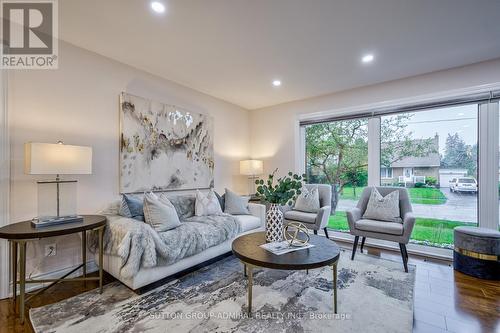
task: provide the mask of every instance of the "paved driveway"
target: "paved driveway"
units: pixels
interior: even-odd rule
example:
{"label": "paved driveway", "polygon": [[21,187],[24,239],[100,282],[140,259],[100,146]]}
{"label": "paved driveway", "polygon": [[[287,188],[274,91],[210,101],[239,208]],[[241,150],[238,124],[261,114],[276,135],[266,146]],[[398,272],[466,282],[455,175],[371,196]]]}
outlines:
{"label": "paved driveway", "polygon": [[[415,215],[421,217],[440,219],[468,222],[476,223],[477,219],[477,194],[452,193],[447,189],[441,189],[441,190],[447,198],[447,203],[439,205],[416,204],[412,204]],[[353,200],[345,200],[341,199],[336,210],[343,211],[356,207],[357,201]]]}

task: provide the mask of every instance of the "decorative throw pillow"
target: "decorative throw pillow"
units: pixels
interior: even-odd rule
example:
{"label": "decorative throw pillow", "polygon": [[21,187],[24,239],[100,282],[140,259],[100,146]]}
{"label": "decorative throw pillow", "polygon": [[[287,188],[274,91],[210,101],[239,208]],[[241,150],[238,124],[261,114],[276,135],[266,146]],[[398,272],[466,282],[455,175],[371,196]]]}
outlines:
{"label": "decorative throw pillow", "polygon": [[220,206],[223,212],[225,209],[225,194],[221,195],[223,196],[219,195],[216,191],[214,191],[215,195],[216,195],[219,202]]}
{"label": "decorative throw pillow", "polygon": [[222,214],[221,206],[214,191],[210,190],[207,195],[204,194],[197,189],[196,195],[195,208],[195,215],[198,216],[215,215]]}
{"label": "decorative throw pillow", "polygon": [[399,192],[400,191],[396,190],[388,194],[384,198],[375,187],[373,187],[363,218],[377,220],[381,221],[396,222],[401,222],[399,203]]}
{"label": "decorative throw pillow", "polygon": [[231,191],[226,188],[224,198],[225,196],[225,205],[224,212],[229,214],[236,215],[251,215],[248,209],[249,197],[243,197]]}
{"label": "decorative throw pillow", "polygon": [[316,213],[319,211],[320,207],[319,192],[318,187],[315,187],[309,190],[304,186],[301,190],[301,194],[297,197],[294,208],[296,210],[305,212]]}
{"label": "decorative throw pillow", "polygon": [[181,225],[180,221],[174,206],[168,199],[166,196],[162,196],[158,197],[153,193],[146,193],[144,199],[144,212],[145,222],[151,225],[156,231],[161,232],[176,228]]}
{"label": "decorative throw pillow", "polygon": [[144,221],[143,202],[141,199],[128,195],[122,193],[122,200],[121,205],[118,213],[122,216],[135,219],[140,221]]}
{"label": "decorative throw pillow", "polygon": [[[180,219],[184,220],[195,215],[195,195],[173,195],[168,198],[175,208]],[[162,196],[166,196],[166,194],[162,194]]]}

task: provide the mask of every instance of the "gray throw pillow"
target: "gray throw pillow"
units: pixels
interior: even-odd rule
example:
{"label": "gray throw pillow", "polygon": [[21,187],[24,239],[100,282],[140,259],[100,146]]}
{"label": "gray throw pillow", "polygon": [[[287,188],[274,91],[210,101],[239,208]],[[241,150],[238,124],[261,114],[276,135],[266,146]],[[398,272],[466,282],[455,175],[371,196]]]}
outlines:
{"label": "gray throw pillow", "polygon": [[226,188],[224,197],[225,199],[225,203],[224,212],[233,215],[251,215],[248,209],[249,197],[243,197],[231,191]]}
{"label": "gray throw pillow", "polygon": [[394,222],[403,222],[400,216],[399,199],[399,192],[400,191],[396,190],[388,194],[384,198],[375,187],[373,187],[363,218],[368,219],[383,221]]}
{"label": "gray throw pillow", "polygon": [[146,193],[144,199],[144,210],[145,222],[151,225],[155,230],[159,232],[163,232],[169,230],[179,227],[181,223],[178,216],[174,206],[173,205],[166,196],[162,196],[158,197],[153,193]]}
{"label": "gray throw pillow", "polygon": [[[170,201],[174,206],[180,219],[184,220],[191,217],[195,215],[195,197],[192,195],[173,195],[169,197]],[[166,194],[162,194],[163,195],[167,196]]]}
{"label": "gray throw pillow", "polygon": [[140,221],[144,221],[143,202],[141,199],[129,195],[123,194],[119,211],[119,214],[122,216],[135,219]]}
{"label": "gray throw pillow", "polygon": [[294,206],[294,210],[303,211],[301,212],[317,213],[320,208],[319,191],[317,186],[309,190],[305,186],[301,190],[301,194],[297,198]]}
{"label": "gray throw pillow", "polygon": [[215,195],[216,195],[221,207],[222,211],[226,210],[225,209],[225,195],[224,193],[221,197],[215,190]]}

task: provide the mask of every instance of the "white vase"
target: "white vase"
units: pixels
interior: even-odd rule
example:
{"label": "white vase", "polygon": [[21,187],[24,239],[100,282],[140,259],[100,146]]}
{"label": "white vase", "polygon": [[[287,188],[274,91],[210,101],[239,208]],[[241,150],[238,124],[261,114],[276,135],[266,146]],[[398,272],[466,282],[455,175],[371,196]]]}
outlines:
{"label": "white vase", "polygon": [[283,237],[283,214],[279,208],[279,204],[272,204],[266,214],[266,241],[271,242],[282,241]]}

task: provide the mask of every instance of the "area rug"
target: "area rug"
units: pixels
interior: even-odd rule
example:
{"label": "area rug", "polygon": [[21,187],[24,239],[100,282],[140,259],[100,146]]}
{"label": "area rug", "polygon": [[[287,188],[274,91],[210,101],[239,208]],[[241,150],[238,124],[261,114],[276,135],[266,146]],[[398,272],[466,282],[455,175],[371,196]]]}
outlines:
{"label": "area rug", "polygon": [[343,250],[338,265],[338,315],[332,313],[332,269],[328,267],[307,271],[286,271],[266,269],[254,269],[253,308],[253,317],[246,316],[247,284],[240,261],[232,256],[177,279],[139,296],[117,281],[105,286],[102,296],[96,289],[54,304],[30,310],[31,321],[35,332],[100,332],[104,333],[119,332],[343,332],[411,332],[413,323],[413,294],[416,269],[412,265],[408,274],[404,272],[402,263],[389,261],[358,253],[354,261],[350,260],[350,251]]}

